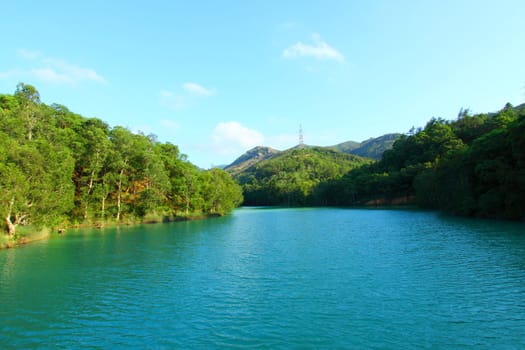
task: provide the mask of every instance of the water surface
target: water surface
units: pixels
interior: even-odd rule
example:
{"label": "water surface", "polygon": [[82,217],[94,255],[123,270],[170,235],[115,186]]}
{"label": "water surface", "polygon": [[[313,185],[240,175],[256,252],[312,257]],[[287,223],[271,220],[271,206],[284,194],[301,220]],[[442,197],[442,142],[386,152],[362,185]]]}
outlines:
{"label": "water surface", "polygon": [[201,221],[70,232],[66,235],[15,249],[0,251],[0,348],[263,348],[478,349],[525,349],[525,224],[450,218],[427,212],[403,210],[311,209],[239,209],[228,217]]}

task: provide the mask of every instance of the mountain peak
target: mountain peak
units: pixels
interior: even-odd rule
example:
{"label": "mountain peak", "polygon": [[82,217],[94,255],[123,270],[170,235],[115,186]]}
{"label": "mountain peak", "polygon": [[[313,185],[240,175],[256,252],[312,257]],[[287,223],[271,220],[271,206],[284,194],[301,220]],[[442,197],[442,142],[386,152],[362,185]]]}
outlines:
{"label": "mountain peak", "polygon": [[239,157],[232,163],[223,169],[233,174],[238,173],[261,161],[269,158],[281,152],[270,147],[262,146],[257,146],[249,150]]}
{"label": "mountain peak", "polygon": [[352,141],[345,142],[328,148],[346,153],[351,153],[363,157],[371,158],[377,160],[381,159],[383,152],[388,149],[392,149],[393,143],[402,135],[397,133],[392,133],[390,134],[386,134],[379,137],[374,138],[370,138],[360,143]]}
{"label": "mountain peak", "polygon": [[[374,138],[370,138],[362,142],[349,141],[336,145],[328,147],[320,147],[308,145],[296,145],[288,150],[318,148],[347,153],[367,158],[371,158],[376,160],[380,159],[384,151],[391,148],[393,144],[400,136],[400,134],[388,134]],[[252,166],[262,161],[273,157],[287,151],[282,151],[276,150],[270,147],[258,146],[247,151],[232,163],[223,169],[233,175],[237,175]]]}

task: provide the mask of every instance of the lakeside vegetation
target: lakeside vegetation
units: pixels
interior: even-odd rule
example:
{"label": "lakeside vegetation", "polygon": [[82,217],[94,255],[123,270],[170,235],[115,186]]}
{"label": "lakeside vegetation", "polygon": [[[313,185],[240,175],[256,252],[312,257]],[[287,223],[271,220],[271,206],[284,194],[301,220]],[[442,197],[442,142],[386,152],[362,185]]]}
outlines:
{"label": "lakeside vegetation", "polygon": [[226,214],[242,202],[241,188],[232,179],[230,175],[220,169],[202,170],[189,162],[175,144],[159,142],[154,135],[136,134],[121,126],[111,127],[100,119],[84,117],[59,104],[47,105],[41,102],[38,91],[32,86],[20,82],[13,95],[0,94],[0,213],[3,224],[0,245],[23,239],[22,227],[37,231],[44,229],[63,229],[71,226],[96,225],[174,220],[185,218],[221,215]]}
{"label": "lakeside vegetation", "polygon": [[394,143],[391,149],[384,152],[380,160],[375,162],[355,158],[349,163],[338,154],[328,156],[319,147],[287,151],[280,155],[257,163],[236,176],[243,187],[246,205],[290,205],[294,206],[313,205],[345,206],[399,204],[416,204],[421,207],[442,210],[456,215],[517,220],[525,220],[525,104],[517,107],[508,104],[497,113],[471,115],[468,110],[461,110],[456,120],[431,119],[424,128],[413,129],[406,135],[401,135]]}
{"label": "lakeside vegetation", "polygon": [[319,147],[298,147],[278,154],[266,160],[261,161],[238,174],[234,177],[243,186],[244,205],[278,205],[299,206],[319,204],[323,202],[322,194],[319,190],[323,183],[340,177],[351,170],[373,162],[370,160],[357,156]]}
{"label": "lakeside vegetation", "polygon": [[[74,226],[97,226],[178,220],[228,214],[237,205],[338,206],[412,204],[464,216],[525,220],[525,105],[514,107],[508,104],[497,113],[471,115],[468,110],[462,110],[456,120],[431,119],[424,128],[412,129],[407,135],[389,135],[384,139],[392,145],[377,161],[325,147],[298,147],[282,152],[257,148],[243,162],[250,165],[231,168],[235,178],[221,169],[201,170],[189,162],[175,144],[159,142],[154,135],[137,134],[121,126],[111,127],[100,119],[84,117],[59,104],[46,105],[40,101],[39,93],[33,86],[19,83],[13,95],[0,94],[0,212],[4,234],[0,234],[0,247],[44,237],[50,232]],[[374,143],[374,149],[385,147]]]}

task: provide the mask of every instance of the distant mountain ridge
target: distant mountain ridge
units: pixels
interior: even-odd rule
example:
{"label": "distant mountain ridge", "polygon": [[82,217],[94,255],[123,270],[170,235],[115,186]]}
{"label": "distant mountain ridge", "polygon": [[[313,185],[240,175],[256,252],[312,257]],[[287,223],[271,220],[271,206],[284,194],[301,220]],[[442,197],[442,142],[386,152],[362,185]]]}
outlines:
{"label": "distant mountain ridge", "polygon": [[291,148],[273,155],[267,159],[257,162],[244,170],[233,175],[234,179],[243,187],[244,205],[284,205],[289,206],[314,204],[319,184],[329,182],[341,177],[351,170],[373,162],[373,160],[342,152],[324,147],[305,146]]}
{"label": "distant mountain ridge", "polygon": [[[370,138],[362,142],[349,141],[332,146],[324,147],[309,146],[305,145],[304,148],[311,148],[313,147],[351,154],[366,158],[370,158],[375,160],[379,160],[385,150],[392,148],[393,144],[402,134],[397,133],[386,134],[376,138]],[[249,150],[239,157],[232,163],[224,167],[225,170],[234,175],[238,174],[260,162],[271,158],[283,152],[270,147],[258,146]],[[291,149],[299,148],[296,146]]]}
{"label": "distant mountain ridge", "polygon": [[336,150],[341,152],[348,153],[356,155],[367,158],[371,158],[377,160],[381,159],[382,155],[386,149],[392,149],[393,143],[402,135],[398,133],[392,133],[390,134],[386,134],[376,138],[370,138],[360,143],[359,142],[349,141],[334,146],[326,147],[329,149]]}
{"label": "distant mountain ridge", "polygon": [[264,160],[268,159],[277,154],[282,152],[269,147],[257,146],[246,152],[229,165],[223,168],[225,170],[234,175],[235,175],[256,164]]}

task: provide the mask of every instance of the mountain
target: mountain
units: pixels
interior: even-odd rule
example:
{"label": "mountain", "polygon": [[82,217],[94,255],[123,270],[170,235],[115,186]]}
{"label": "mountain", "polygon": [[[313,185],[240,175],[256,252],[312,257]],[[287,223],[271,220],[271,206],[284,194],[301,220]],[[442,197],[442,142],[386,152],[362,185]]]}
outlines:
{"label": "mountain", "polygon": [[336,145],[327,147],[329,149],[330,149],[346,153],[352,153],[353,150],[358,149],[361,145],[361,143],[354,141],[348,141]]}
{"label": "mountain", "polygon": [[[376,138],[371,138],[362,142],[350,141],[327,147],[322,147],[306,145],[293,147],[289,150],[304,148],[323,148],[329,150],[341,152],[356,155],[361,157],[379,160],[385,150],[391,149],[394,142],[398,139],[401,134],[393,133],[391,134],[386,134]],[[285,151],[280,151],[269,147],[257,146],[246,152],[229,165],[221,167],[234,176],[240,173],[254,165],[262,161],[273,157]]]}
{"label": "mountain", "polygon": [[515,109],[515,110],[518,114],[523,112],[524,110],[525,112],[525,103],[519,105],[513,108]]}
{"label": "mountain", "polygon": [[246,152],[238,158],[232,163],[223,169],[233,175],[238,174],[246,169],[259,162],[270,158],[275,155],[281,152],[270,147],[257,146],[253,148]]}
{"label": "mountain", "polygon": [[393,144],[401,135],[397,133],[393,133],[391,134],[386,134],[376,138],[371,138],[360,143],[352,141],[345,142],[331,147],[326,147],[329,149],[336,150],[341,152],[354,154],[362,157],[371,158],[377,160],[381,159],[382,155],[384,151],[392,148]]}
{"label": "mountain", "polygon": [[318,190],[318,185],[339,178],[351,170],[373,161],[355,155],[328,149],[324,147],[310,147],[295,147],[272,155],[266,159],[253,163],[242,171],[235,173],[234,177],[243,187],[244,205],[307,205],[316,203],[316,194]]}

